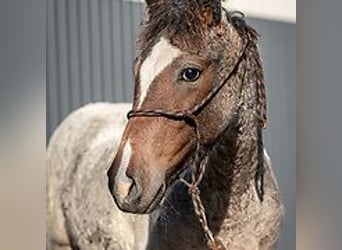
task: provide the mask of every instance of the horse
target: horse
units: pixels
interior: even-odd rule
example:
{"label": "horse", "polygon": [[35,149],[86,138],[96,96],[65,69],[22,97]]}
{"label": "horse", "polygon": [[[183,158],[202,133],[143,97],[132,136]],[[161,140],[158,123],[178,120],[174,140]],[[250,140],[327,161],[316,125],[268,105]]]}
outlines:
{"label": "horse", "polygon": [[262,65],[257,46],[257,32],[245,22],[240,15],[222,9],[221,1],[196,0],[147,0],[147,18],[138,41],[138,54],[134,64],[135,88],[133,104],[92,104],[75,111],[57,128],[49,143],[47,158],[47,209],[48,239],[51,249],[184,249],[275,249],[284,217],[284,208],[269,157],[263,145],[262,131],[266,125],[266,104]]}

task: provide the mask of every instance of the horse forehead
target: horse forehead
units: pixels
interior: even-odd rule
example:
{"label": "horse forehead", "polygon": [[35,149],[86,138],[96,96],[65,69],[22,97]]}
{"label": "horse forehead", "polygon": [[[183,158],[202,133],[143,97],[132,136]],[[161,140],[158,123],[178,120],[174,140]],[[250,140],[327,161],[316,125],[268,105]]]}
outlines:
{"label": "horse forehead", "polygon": [[181,49],[173,45],[165,38],[161,37],[159,41],[152,47],[151,51],[142,64],[140,70],[140,96],[139,105],[140,107],[147,94],[149,88],[155,78],[169,65],[173,62],[173,60],[180,56],[184,53]]}

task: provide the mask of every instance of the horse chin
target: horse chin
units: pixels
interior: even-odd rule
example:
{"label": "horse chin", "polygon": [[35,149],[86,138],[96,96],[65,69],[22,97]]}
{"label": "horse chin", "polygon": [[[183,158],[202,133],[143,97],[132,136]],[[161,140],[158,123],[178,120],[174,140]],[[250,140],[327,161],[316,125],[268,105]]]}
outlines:
{"label": "horse chin", "polygon": [[[160,186],[150,202],[147,206],[145,206],[137,207],[135,212],[134,213],[144,214],[148,214],[153,212],[160,207],[165,199],[165,196],[169,187],[173,185],[178,179],[181,174],[188,168],[187,164],[184,164],[185,160],[178,165],[182,165],[184,166],[177,171],[177,172],[170,176],[171,178]],[[130,212],[132,211],[127,211]]]}
{"label": "horse chin", "polygon": [[166,185],[162,184],[157,190],[152,198],[148,197],[141,197],[137,203],[127,203],[123,202],[121,203],[116,200],[115,195],[114,198],[115,202],[118,208],[122,211],[126,213],[143,214],[148,214],[152,212],[157,209],[160,204],[162,199],[163,199],[166,189]]}
{"label": "horse chin", "polygon": [[179,178],[182,173],[188,168],[189,162],[190,162],[188,158],[185,158],[184,160],[177,164],[178,165],[173,167],[179,170],[172,174],[169,174],[168,179],[165,183],[160,186],[154,197],[143,213],[147,214],[152,212],[162,205],[163,201],[165,200],[165,196],[169,187],[173,185]]}
{"label": "horse chin", "polygon": [[165,184],[161,185],[156,194],[150,203],[145,210],[145,211],[141,212],[144,214],[148,214],[153,212],[161,206],[162,206],[163,202],[164,202],[166,193],[167,193],[168,187],[172,186],[178,179],[179,175],[187,168],[185,168],[175,174],[172,178],[171,178],[167,185]]}

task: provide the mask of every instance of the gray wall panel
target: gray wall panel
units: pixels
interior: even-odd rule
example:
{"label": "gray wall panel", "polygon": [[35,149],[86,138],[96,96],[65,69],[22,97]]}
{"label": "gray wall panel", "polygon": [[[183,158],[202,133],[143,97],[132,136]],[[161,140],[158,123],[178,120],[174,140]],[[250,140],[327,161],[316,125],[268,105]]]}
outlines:
{"label": "gray wall panel", "polygon": [[88,12],[89,16],[90,38],[90,55],[91,61],[90,59],[91,65],[90,63],[91,69],[91,82],[93,97],[93,101],[99,101],[103,100],[102,96],[103,88],[103,84],[101,74],[101,53],[100,48],[101,42],[100,44],[101,38],[100,34],[99,13],[99,7],[100,1],[88,0],[89,6]]}
{"label": "gray wall panel", "polygon": [[90,43],[89,39],[90,35],[88,21],[89,6],[88,1],[84,0],[77,0],[78,18],[78,25],[79,29],[78,33],[79,37],[79,54],[80,66],[81,96],[81,103],[87,103],[92,100],[91,89],[91,81],[90,50]]}
{"label": "gray wall panel", "polygon": [[47,7],[47,93],[48,97],[47,128],[48,139],[53,130],[64,117],[73,110],[89,102],[102,101],[114,101],[119,102],[132,100],[133,91],[133,61],[135,54],[135,42],[143,12],[142,4],[119,0],[47,0]]}
{"label": "gray wall panel", "polygon": [[59,111],[57,99],[58,99],[57,69],[56,54],[57,52],[56,47],[57,39],[56,41],[55,17],[55,9],[53,5],[55,3],[52,1],[48,1],[47,4],[47,17],[48,15],[46,27],[47,31],[46,33],[47,39],[46,49],[49,54],[46,61],[47,65],[46,69],[47,75],[47,85],[46,92],[47,98],[46,102],[47,108],[47,129],[46,131],[47,135],[47,139],[50,135],[52,130],[56,125],[59,121]]}
{"label": "gray wall panel", "polygon": [[128,77],[124,80],[128,80],[125,82],[123,82],[124,98],[126,100],[130,100],[132,96],[132,91],[131,85],[133,82],[133,76],[132,72],[133,68],[133,61],[135,53],[134,52],[134,37],[132,29],[133,27],[133,21],[131,13],[132,13],[132,3],[127,1],[122,2],[121,16],[122,20],[121,25],[122,50],[123,52],[122,61],[123,75]]}
{"label": "gray wall panel", "polygon": [[[123,54],[122,48],[123,44],[122,33],[122,23],[123,21],[121,17],[122,13],[121,9],[122,9],[122,1],[111,1],[111,14],[112,12],[111,19],[111,34],[112,48],[113,50],[111,56],[112,56],[113,74],[113,82],[118,84],[114,84],[114,92],[113,94],[114,100],[120,101],[124,101],[124,91],[123,87],[124,81],[124,74],[122,66]],[[120,65],[119,67],[116,65]]]}
{"label": "gray wall panel", "polygon": [[102,97],[106,100],[113,100],[113,92],[112,71],[112,59],[110,51],[111,51],[111,35],[110,28],[111,30],[110,19],[111,14],[110,9],[110,0],[103,0],[103,4],[101,4],[100,9],[100,20],[101,38],[102,36],[101,43],[102,70],[103,88],[104,92]]}
{"label": "gray wall panel", "polygon": [[[47,136],[49,137],[56,126],[67,114],[78,107],[90,102],[101,101],[109,101],[114,102],[131,101],[133,96],[133,61],[135,54],[135,42],[141,20],[144,14],[143,4],[121,0],[47,0]],[[268,103],[269,126],[265,132],[265,143],[272,158],[287,211],[283,232],[278,249],[283,250],[295,249],[295,189],[296,129],[295,124],[296,101],[295,28],[294,24],[252,19],[247,21],[261,33],[260,43],[265,69],[265,75]]]}
{"label": "gray wall panel", "polygon": [[56,48],[57,52],[56,55],[58,76],[57,76],[59,99],[58,101],[59,105],[59,117],[65,117],[70,111],[71,105],[68,104],[71,102],[71,97],[69,89],[70,86],[69,81],[70,81],[69,76],[69,62],[68,55],[69,55],[67,39],[67,29],[69,26],[66,10],[66,0],[59,0],[55,2],[55,8],[56,13],[55,17],[56,27],[56,36],[57,44]]}
{"label": "gray wall panel", "polygon": [[293,24],[256,20],[251,20],[251,24],[255,26],[261,35],[260,40],[260,47],[263,57],[265,72],[265,82],[267,90],[269,125],[265,132],[265,143],[268,151],[272,159],[279,185],[286,208],[286,218],[278,250],[296,249],[295,235],[296,215],[296,206],[295,202],[296,198],[296,103],[296,54],[295,25]]}
{"label": "gray wall panel", "polygon": [[79,45],[79,41],[77,11],[77,1],[72,1],[68,0],[67,3],[67,7],[68,23],[69,23],[67,31],[68,31],[67,38],[69,57],[69,61],[70,75],[69,82],[71,93],[71,109],[73,110],[78,107],[81,102],[80,79],[80,73],[79,75],[80,69],[79,51],[78,49]]}

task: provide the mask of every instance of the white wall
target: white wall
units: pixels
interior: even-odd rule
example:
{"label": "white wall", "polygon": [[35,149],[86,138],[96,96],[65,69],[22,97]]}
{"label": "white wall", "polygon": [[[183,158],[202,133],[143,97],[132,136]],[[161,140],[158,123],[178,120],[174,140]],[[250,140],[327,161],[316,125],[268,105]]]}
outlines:
{"label": "white wall", "polygon": [[296,22],[296,0],[228,0],[224,1],[224,5],[227,9],[232,10],[239,10],[245,13],[248,17],[252,17],[273,20],[288,22]]}
{"label": "white wall", "polygon": [[[246,14],[247,17],[266,19],[293,23],[296,22],[296,0],[227,0],[223,1],[223,5],[229,10],[237,10],[241,11]],[[126,1],[145,2],[145,0],[123,0]]]}

